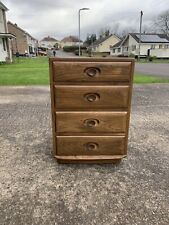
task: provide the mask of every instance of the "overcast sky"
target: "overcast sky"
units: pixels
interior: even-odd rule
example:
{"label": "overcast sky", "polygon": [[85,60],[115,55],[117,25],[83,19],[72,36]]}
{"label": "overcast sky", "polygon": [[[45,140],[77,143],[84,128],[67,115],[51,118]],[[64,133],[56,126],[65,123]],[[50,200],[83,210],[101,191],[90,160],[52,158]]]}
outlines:
{"label": "overcast sky", "polygon": [[87,34],[95,33],[99,33],[101,29],[108,28],[110,29],[112,33],[126,29],[138,31],[139,29],[139,17],[141,9],[144,13],[143,18],[143,25],[145,30],[149,25],[151,28],[153,18],[158,14],[169,8],[169,0],[0,0],[10,9],[7,13],[7,20],[17,24],[36,38],[41,39],[47,35],[54,37],[59,40],[68,35],[78,35],[78,8],[89,7],[90,11],[81,11],[81,31],[82,39],[84,40]]}

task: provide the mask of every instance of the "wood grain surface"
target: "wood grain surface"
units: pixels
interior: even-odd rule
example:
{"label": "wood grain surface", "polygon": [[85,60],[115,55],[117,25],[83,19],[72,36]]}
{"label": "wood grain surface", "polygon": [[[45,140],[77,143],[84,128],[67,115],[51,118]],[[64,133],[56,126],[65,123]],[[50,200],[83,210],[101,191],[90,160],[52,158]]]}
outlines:
{"label": "wood grain surface", "polygon": [[86,109],[90,110],[97,109],[104,109],[123,108],[127,108],[128,106],[129,92],[129,86],[78,86],[74,85],[69,86],[63,85],[55,85],[55,104],[58,110],[59,109]]}
{"label": "wood grain surface", "polygon": [[[126,128],[127,112],[67,112],[63,111],[65,112],[56,112],[56,132],[61,133],[80,133],[78,132],[85,133],[97,133],[101,132],[108,133],[121,133],[126,132]],[[96,121],[95,125],[91,122],[91,127],[90,125],[90,121]],[[86,122],[88,121],[89,123]]]}
{"label": "wood grain surface", "polygon": [[[115,81],[115,80],[119,81],[123,80],[124,81],[129,81],[130,79],[131,66],[131,62],[59,62],[55,61],[53,64],[54,72],[54,81],[62,81],[66,82],[71,81],[75,82],[80,81],[80,82],[87,81],[85,82],[100,81]],[[97,76],[90,77],[92,76],[88,76],[86,70],[90,68],[95,68],[99,70],[100,72],[95,75]]]}
{"label": "wood grain surface", "polygon": [[57,136],[57,143],[58,155],[108,155],[120,155],[124,154],[125,136],[75,136]]}

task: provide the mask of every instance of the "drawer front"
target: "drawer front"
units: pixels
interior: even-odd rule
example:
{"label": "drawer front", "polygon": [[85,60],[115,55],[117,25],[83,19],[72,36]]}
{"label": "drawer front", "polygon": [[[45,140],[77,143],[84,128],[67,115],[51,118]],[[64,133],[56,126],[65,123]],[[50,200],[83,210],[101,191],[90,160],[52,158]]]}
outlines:
{"label": "drawer front", "polygon": [[53,61],[53,71],[54,81],[58,81],[62,82],[66,81],[76,82],[80,82],[84,81],[89,82],[94,81],[92,82],[103,81],[129,81],[130,79],[131,67],[131,62],[59,62],[55,61],[54,63]]}
{"label": "drawer front", "polygon": [[84,133],[114,133],[122,133],[126,132],[127,112],[56,112],[56,132],[71,133],[79,133],[77,132]]}
{"label": "drawer front", "polygon": [[55,88],[55,104],[58,109],[72,109],[70,108],[76,109],[80,108],[81,109],[99,109],[97,108],[103,109],[120,108],[124,108],[128,107],[129,86],[70,86],[56,85]]}
{"label": "drawer front", "polygon": [[125,136],[117,136],[119,137],[111,136],[61,136],[57,136],[56,140],[57,144],[57,155],[73,156],[74,155],[120,155],[124,154],[125,144]]}

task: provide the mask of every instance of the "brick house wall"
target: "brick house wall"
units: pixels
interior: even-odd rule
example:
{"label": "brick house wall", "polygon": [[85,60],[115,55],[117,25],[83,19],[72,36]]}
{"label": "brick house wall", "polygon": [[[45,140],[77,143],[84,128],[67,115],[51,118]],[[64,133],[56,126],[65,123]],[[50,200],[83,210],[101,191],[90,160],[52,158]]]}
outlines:
{"label": "brick house wall", "polygon": [[15,52],[19,52],[19,54],[24,54],[29,51],[28,46],[27,40],[27,36],[23,30],[16,26],[18,25],[14,24],[13,24],[10,22],[7,23],[8,27],[8,31],[16,36],[16,39],[14,39],[11,41],[12,49],[12,53],[15,54],[17,53]]}

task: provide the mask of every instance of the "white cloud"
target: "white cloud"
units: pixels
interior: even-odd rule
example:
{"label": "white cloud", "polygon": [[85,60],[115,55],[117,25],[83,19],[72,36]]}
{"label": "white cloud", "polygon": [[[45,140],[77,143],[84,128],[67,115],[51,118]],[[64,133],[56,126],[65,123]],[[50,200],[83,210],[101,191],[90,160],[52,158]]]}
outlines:
{"label": "white cloud", "polygon": [[7,19],[21,27],[26,30],[35,37],[40,39],[47,35],[53,36],[60,39],[67,35],[77,35],[78,27],[78,9],[84,7],[88,7],[91,9],[88,11],[83,11],[81,14],[81,28],[82,38],[84,39],[88,33],[98,33],[101,28],[108,27],[113,31],[113,29],[118,23],[119,29],[130,28],[137,30],[139,29],[139,13],[142,9],[144,11],[143,22],[143,26],[148,26],[151,22],[152,18],[156,16],[158,12],[159,13],[168,8],[168,0],[122,0],[103,0],[105,1],[97,0],[31,0],[27,1],[19,0],[3,0],[3,3],[9,8],[9,12],[7,14]]}

